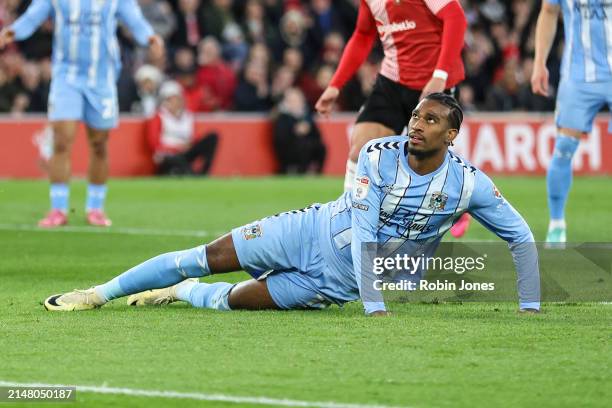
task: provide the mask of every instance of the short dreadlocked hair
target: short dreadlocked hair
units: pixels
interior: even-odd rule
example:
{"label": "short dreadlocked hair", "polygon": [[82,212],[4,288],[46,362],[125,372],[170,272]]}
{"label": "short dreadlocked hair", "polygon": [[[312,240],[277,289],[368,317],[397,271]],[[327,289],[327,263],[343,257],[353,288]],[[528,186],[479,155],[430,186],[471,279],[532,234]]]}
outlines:
{"label": "short dreadlocked hair", "polygon": [[438,92],[427,95],[424,99],[433,100],[438,102],[446,106],[450,109],[448,116],[448,120],[451,126],[451,128],[459,130],[463,119],[463,112],[459,104],[456,99],[452,96],[445,93]]}

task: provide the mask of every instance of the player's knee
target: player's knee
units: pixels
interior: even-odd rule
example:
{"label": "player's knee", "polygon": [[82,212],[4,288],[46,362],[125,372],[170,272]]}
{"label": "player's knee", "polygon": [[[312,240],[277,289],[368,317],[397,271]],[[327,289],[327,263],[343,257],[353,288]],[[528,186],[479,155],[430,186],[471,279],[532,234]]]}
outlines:
{"label": "player's knee", "polygon": [[56,137],[54,138],[53,147],[53,151],[55,155],[69,155],[71,150],[72,144],[69,138]]}
{"label": "player's knee", "polygon": [[99,159],[106,159],[107,155],[107,143],[106,139],[92,139],[94,140],[90,140],[90,147],[92,155]]}
{"label": "player's knee", "polygon": [[564,136],[571,137],[579,139],[582,137],[586,136],[586,132],[584,132],[579,130],[567,128],[559,128],[559,133]]}

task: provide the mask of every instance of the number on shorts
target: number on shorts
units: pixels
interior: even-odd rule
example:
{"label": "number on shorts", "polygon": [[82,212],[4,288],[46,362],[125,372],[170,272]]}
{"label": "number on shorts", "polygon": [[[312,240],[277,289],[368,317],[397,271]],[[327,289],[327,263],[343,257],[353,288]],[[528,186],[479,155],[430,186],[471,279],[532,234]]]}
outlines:
{"label": "number on shorts", "polygon": [[114,100],[111,98],[106,98],[102,100],[103,108],[102,117],[105,119],[109,119],[113,117],[114,113]]}

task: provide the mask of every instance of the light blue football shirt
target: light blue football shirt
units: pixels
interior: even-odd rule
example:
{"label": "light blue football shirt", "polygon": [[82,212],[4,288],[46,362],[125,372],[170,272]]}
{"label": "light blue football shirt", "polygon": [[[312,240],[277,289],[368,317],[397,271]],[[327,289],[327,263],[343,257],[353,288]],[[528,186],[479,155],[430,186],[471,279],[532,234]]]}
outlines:
{"label": "light blue football shirt", "polygon": [[116,86],[116,81],[120,67],[120,54],[116,34],[118,20],[125,24],[133,35],[137,43],[143,46],[147,45],[149,37],[153,35],[153,29],[144,18],[136,0],[33,0],[26,12],[15,21],[11,27],[15,33],[15,39],[19,41],[28,37],[45,21],[51,17],[54,21],[53,53],[52,57],[54,78],[59,75],[65,76],[68,82],[92,87],[105,86]]}
{"label": "light blue football shirt", "polygon": [[354,191],[343,195],[336,201],[324,206],[332,208],[330,215],[324,222],[329,223],[329,230],[323,229],[325,235],[330,237],[329,242],[321,241],[322,251],[339,283],[348,279],[346,269],[350,265],[351,279],[356,279],[366,311],[384,310],[384,302],[365,299],[361,286],[362,278],[362,245],[366,243],[381,245],[401,246],[407,244],[430,253],[427,248],[435,250],[443,235],[463,213],[468,212],[488,229],[509,243],[518,276],[518,293],[521,308],[540,308],[540,288],[538,257],[535,245],[519,245],[525,243],[533,243],[534,239],[529,227],[519,213],[503,198],[488,176],[458,156],[449,151],[443,164],[431,174],[419,175],[410,168],[407,158],[408,139],[403,136],[394,136],[375,140],[365,145],[360,154]]}
{"label": "light blue football shirt", "polygon": [[553,5],[560,5],[563,14],[564,34],[565,41],[561,73],[562,77],[581,82],[597,82],[612,81],[612,3],[608,0],[544,0]]}

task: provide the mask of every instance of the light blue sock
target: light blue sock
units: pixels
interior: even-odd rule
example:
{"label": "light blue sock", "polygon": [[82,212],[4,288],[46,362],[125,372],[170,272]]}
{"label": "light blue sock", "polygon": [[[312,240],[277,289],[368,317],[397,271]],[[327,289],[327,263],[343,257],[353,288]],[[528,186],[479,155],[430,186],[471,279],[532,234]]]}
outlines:
{"label": "light blue sock", "polygon": [[87,211],[94,210],[103,210],[106,196],[107,192],[107,188],[106,184],[102,184],[98,185],[94,184],[88,184],[87,192],[86,209]]}
{"label": "light blue sock", "polygon": [[64,183],[52,183],[50,186],[50,194],[51,208],[63,211],[66,214],[68,210],[69,198],[69,188],[68,184]]}
{"label": "light blue sock", "polygon": [[229,283],[219,282],[209,284],[205,283],[187,282],[176,286],[176,295],[178,299],[190,303],[192,306],[200,308],[207,308],[226,311],[230,309],[228,301],[228,296],[230,291],[234,285]]}
{"label": "light blue sock", "polygon": [[553,155],[547,174],[547,181],[548,201],[550,216],[551,220],[563,220],[567,198],[572,182],[572,169],[571,164],[572,158],[578,148],[579,140],[573,137],[558,135],[556,139]]}
{"label": "light blue sock", "polygon": [[107,301],[120,297],[141,292],[145,290],[163,288],[174,285],[188,278],[207,276],[211,274],[206,257],[206,246],[202,245],[195,248],[163,254],[148,260],[132,268],[108,282],[95,288],[97,293]]}

